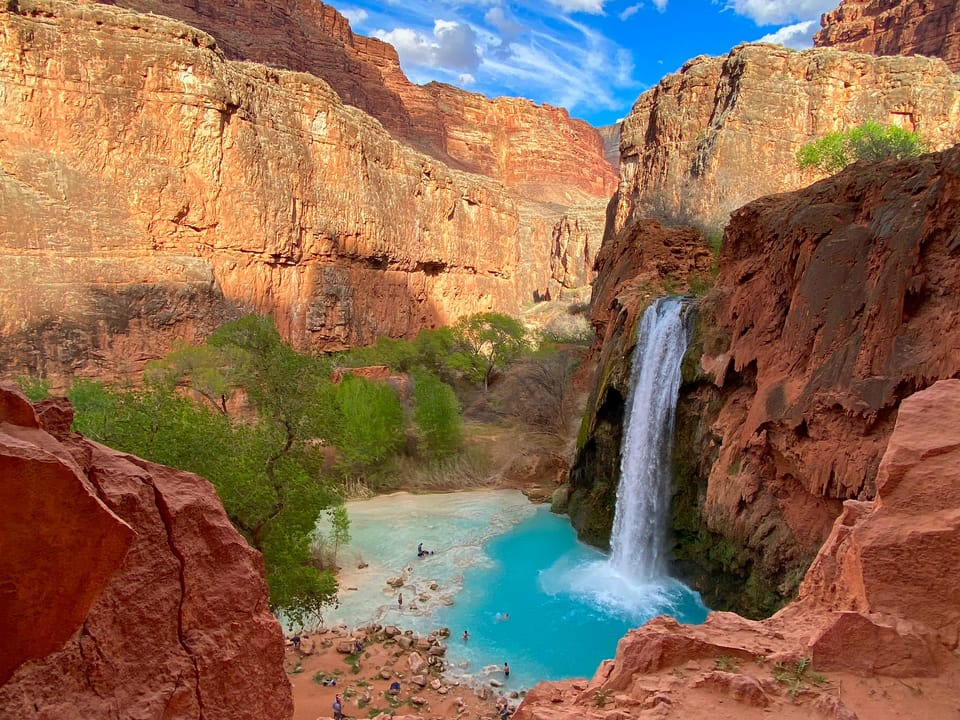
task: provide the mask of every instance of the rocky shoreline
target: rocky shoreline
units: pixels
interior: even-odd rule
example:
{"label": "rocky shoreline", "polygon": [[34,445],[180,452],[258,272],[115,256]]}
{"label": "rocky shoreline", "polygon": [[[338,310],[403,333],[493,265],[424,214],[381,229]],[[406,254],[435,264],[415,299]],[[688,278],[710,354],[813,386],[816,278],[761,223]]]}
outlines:
{"label": "rocky shoreline", "polygon": [[[495,677],[474,685],[449,676],[444,658],[451,631],[441,628],[424,637],[392,625],[385,626],[374,624],[353,630],[344,626],[321,629],[299,636],[299,647],[288,637],[284,664],[293,688],[295,711],[293,720],[313,720],[332,716],[332,705],[337,694],[342,695],[344,715],[349,718],[391,716],[395,718],[411,717],[426,718],[499,718],[498,709],[504,703],[512,710],[520,703],[523,692],[501,690],[502,684]],[[399,683],[399,692],[391,693],[391,684]]]}

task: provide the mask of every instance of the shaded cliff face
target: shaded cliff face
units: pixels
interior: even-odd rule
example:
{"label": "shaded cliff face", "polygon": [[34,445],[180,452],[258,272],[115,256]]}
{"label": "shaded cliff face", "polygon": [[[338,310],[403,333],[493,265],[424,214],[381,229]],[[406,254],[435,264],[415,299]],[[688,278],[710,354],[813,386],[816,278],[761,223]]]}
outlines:
{"label": "shaded cliff face", "polygon": [[570,497],[567,510],[580,538],[589,543],[603,547],[608,546],[616,501],[616,491],[620,473],[620,451],[626,399],[629,393],[630,361],[636,341],[637,327],[642,313],[655,298],[663,294],[688,292],[691,282],[710,276],[713,257],[700,231],[692,228],[669,228],[652,219],[631,225],[605,242],[597,258],[597,275],[591,300],[591,319],[595,332],[591,354],[598,368],[579,435],[575,460],[570,473]]}
{"label": "shaded cliff face", "polygon": [[567,718],[676,718],[709,717],[725,720],[763,718],[853,720],[860,717],[881,720],[912,716],[942,720],[955,716],[960,696],[960,616],[956,605],[960,560],[956,550],[960,529],[960,380],[945,380],[904,400],[876,478],[876,501],[848,501],[805,579],[799,600],[768,620],[756,623],[729,613],[712,613],[702,626],[682,626],[667,617],[657,618],[621,639],[614,659],[601,664],[591,681],[540,684],[527,695],[515,716],[518,720],[563,720]]}
{"label": "shaded cliff face", "polygon": [[240,0],[226,4],[185,0],[119,0],[109,3],[172,17],[211,34],[229,59],[257,61],[275,67],[306,72],[325,79],[343,100],[375,117],[398,138],[453,167],[497,178],[525,199],[574,205],[592,198],[609,198],[616,186],[616,170],[604,158],[602,141],[596,130],[584,122],[570,118],[568,111],[518,98],[491,99],[441,83],[414,86],[402,72],[396,50],[385,42],[353,33],[347,20],[331,6],[311,0]]}
{"label": "shaded cliff face", "polygon": [[[715,288],[698,303],[698,335],[684,363],[675,442],[675,483],[671,514],[674,571],[701,592],[708,607],[736,610],[752,617],[766,617],[792,595],[847,498],[871,499],[876,491],[873,481],[902,399],[940,379],[960,374],[955,307],[960,291],[960,205],[960,147],[910,161],[861,164],[799,192],[761,198],[734,213],[725,235]],[[600,257],[620,256],[619,262],[598,264],[594,308],[600,364],[595,388],[583,426],[571,483],[591,512],[575,507],[571,514],[584,539],[606,545],[619,474],[619,446],[636,314],[623,315],[623,305],[602,298],[635,295],[638,287],[658,293],[642,241],[604,247]]]}
{"label": "shaded cliff face", "polygon": [[960,374],[957,317],[953,310],[960,293],[960,204],[960,148],[910,161],[856,166],[798,193],[761,199],[735,212],[726,231],[716,289],[703,305],[703,366],[717,386],[719,407],[710,431],[720,439],[719,456],[711,468],[700,512],[708,528],[757,552],[760,567],[803,570],[804,553],[810,557],[823,540],[844,498],[871,499],[877,491],[873,481],[902,399],[938,380]]}
{"label": "shaded cliff face", "polygon": [[293,710],[290,686],[283,669],[284,643],[280,625],[268,610],[262,560],[233,529],[212,486],[199,477],[120,454],[69,432],[73,411],[65,401],[45,401],[33,408],[17,390],[0,386],[0,490],[9,516],[0,531],[4,551],[0,563],[0,588],[5,621],[0,685],[0,716],[14,718],[83,717],[113,719],[140,717],[289,719]]}
{"label": "shaded cliff face", "polygon": [[873,119],[919,131],[932,150],[953,145],[960,120],[960,79],[939,60],[920,58],[879,58],[823,48],[799,52],[777,46],[756,44],[738,46],[726,57],[694,59],[641,96],[623,124],[621,144],[621,180],[615,226],[618,230],[637,217],[654,216],[706,226],[723,227],[731,210],[763,195],[805,187],[819,176],[797,166],[795,154],[799,147],[830,132]]}
{"label": "shaded cliff face", "polygon": [[549,208],[529,201],[521,207],[497,180],[454,170],[397,142],[367,114],[343,104],[325,81],[306,75],[225,60],[210,36],[171,20],[106,6],[25,0],[0,16],[0,118],[4,142],[0,143],[0,253],[7,271],[0,280],[0,366],[5,376],[87,374],[108,378],[136,373],[146,360],[165,354],[176,337],[194,341],[241,312],[272,314],[285,337],[301,348],[336,349],[372,342],[381,335],[402,336],[485,309],[513,313],[535,296],[557,296],[564,287],[591,279],[584,253],[599,239],[600,204]]}
{"label": "shaded cliff face", "polygon": [[942,58],[953,71],[960,71],[960,7],[952,0],[930,0],[923,2],[908,0],[841,0],[839,7],[821,16],[821,29],[814,37],[815,47],[831,47],[878,55],[920,55]]}

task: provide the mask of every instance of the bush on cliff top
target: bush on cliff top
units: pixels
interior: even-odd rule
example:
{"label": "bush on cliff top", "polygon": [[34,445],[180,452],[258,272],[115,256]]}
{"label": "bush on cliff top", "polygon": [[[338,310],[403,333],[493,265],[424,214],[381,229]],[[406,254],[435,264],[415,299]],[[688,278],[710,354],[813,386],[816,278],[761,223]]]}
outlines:
{"label": "bush on cliff top", "polygon": [[798,165],[802,168],[816,168],[827,173],[834,173],[856,161],[876,161],[884,159],[902,159],[920,155],[925,148],[919,134],[896,126],[885,126],[875,121],[868,121],[854,128],[831,133],[814,142],[802,146],[796,153]]}

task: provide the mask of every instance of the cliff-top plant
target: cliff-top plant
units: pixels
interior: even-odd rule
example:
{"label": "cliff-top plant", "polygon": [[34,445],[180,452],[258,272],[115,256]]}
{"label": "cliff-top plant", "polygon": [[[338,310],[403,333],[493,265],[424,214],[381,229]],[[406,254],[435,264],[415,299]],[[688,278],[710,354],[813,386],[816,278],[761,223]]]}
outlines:
{"label": "cliff-top plant", "polygon": [[815,168],[827,173],[835,173],[852,163],[858,161],[876,161],[884,159],[901,159],[918,156],[925,151],[925,146],[919,134],[893,125],[886,126],[876,121],[867,121],[857,127],[831,133],[813,142],[802,146],[797,152],[796,156],[798,164],[801,168]]}

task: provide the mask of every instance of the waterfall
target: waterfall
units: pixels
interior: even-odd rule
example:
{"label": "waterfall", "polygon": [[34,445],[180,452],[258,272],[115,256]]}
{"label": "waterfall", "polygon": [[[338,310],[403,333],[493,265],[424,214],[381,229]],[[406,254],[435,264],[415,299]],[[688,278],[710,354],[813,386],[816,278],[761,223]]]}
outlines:
{"label": "waterfall", "polygon": [[662,575],[664,569],[662,556],[671,491],[672,467],[671,460],[677,398],[680,380],[680,365],[687,346],[687,333],[682,316],[683,302],[678,296],[657,299],[646,311],[641,320],[632,363],[631,379],[621,452],[621,469],[614,523],[611,538],[611,563],[623,576],[642,581],[650,581]]}

